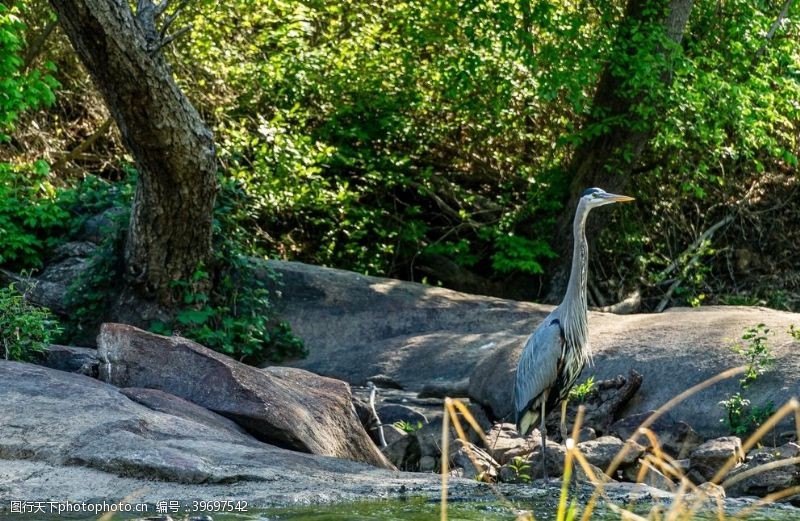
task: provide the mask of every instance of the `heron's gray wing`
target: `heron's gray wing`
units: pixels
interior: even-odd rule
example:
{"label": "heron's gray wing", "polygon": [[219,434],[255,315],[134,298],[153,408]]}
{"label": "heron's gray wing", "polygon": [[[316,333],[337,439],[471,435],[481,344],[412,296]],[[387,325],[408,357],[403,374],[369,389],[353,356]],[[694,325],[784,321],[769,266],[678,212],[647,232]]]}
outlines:
{"label": "heron's gray wing", "polygon": [[533,333],[528,339],[521,355],[516,374],[514,393],[514,402],[517,422],[528,411],[533,409],[534,414],[538,414],[543,391],[552,387],[557,380],[560,361],[563,355],[564,337],[560,324],[557,318],[548,317]]}

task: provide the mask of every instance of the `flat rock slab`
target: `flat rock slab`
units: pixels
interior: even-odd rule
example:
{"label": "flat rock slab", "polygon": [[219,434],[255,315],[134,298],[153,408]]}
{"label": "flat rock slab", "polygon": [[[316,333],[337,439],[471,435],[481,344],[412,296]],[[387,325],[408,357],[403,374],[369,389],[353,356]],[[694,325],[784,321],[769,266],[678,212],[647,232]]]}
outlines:
{"label": "flat rock slab", "polygon": [[259,439],[300,451],[361,461],[386,468],[392,467],[366,434],[355,411],[348,384],[298,369],[273,367],[262,370],[248,366],[182,337],[166,337],[121,324],[103,324],[98,340],[101,380],[120,387],[141,387],[161,390],[211,410],[233,420]]}
{"label": "flat rock slab", "polygon": [[[386,375],[405,388],[416,391],[435,381],[452,382],[470,376],[470,396],[489,407],[500,421],[513,421],[510,408],[515,369],[524,340],[553,307],[466,294],[434,287],[291,262],[270,261],[266,264],[281,276],[282,284],[281,314],[304,340],[310,352],[309,357],[289,364],[360,385],[374,374]],[[655,409],[688,388],[727,369],[741,365],[745,362],[728,348],[742,336],[744,328],[764,322],[772,331],[768,341],[776,356],[776,366],[750,386],[749,397],[755,405],[771,400],[778,406],[800,393],[800,344],[785,333],[791,323],[800,326],[800,315],[755,307],[711,306],[698,308],[674,308],[660,314],[619,315],[589,312],[590,342],[594,351],[594,366],[585,368],[582,379],[594,374],[596,380],[610,379],[634,369],[643,375],[643,384],[622,414],[630,415]],[[723,410],[716,404],[737,390],[736,377],[699,393],[678,405],[672,412],[674,419],[686,421],[705,437],[724,435]]]}
{"label": "flat rock slab", "polygon": [[270,260],[265,264],[280,276],[282,297],[278,304],[281,317],[288,321],[309,349],[309,357],[287,364],[347,381],[355,385],[364,385],[372,376],[380,374],[389,377],[404,388],[417,391],[430,384],[454,382],[469,378],[474,367],[487,353],[506,343],[514,344],[528,331],[532,320],[544,318],[550,309],[546,306],[461,293],[445,289],[299,263]]}
{"label": "flat rock slab", "polygon": [[[17,362],[0,361],[0,511],[9,506],[2,501],[11,498],[63,501],[119,500],[137,492],[137,501],[233,499],[249,501],[251,505],[393,497],[416,493],[434,498],[438,493],[438,476],[403,473],[381,469],[362,463],[286,450],[263,443],[247,435],[217,427],[182,416],[157,411],[133,401],[113,386],[85,376]],[[473,482],[455,479],[452,484],[457,494],[480,494]]]}

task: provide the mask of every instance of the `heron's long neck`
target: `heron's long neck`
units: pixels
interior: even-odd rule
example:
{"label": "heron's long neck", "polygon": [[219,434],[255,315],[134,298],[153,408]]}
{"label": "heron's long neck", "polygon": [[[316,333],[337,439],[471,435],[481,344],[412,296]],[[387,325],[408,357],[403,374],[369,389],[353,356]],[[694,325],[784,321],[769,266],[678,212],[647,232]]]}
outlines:
{"label": "heron's long neck", "polygon": [[583,362],[587,361],[591,356],[588,345],[587,306],[588,248],[585,235],[585,222],[588,213],[585,208],[579,207],[574,218],[573,229],[574,244],[571,271],[566,293],[561,305],[564,322],[563,326],[568,345],[581,348],[581,358]]}

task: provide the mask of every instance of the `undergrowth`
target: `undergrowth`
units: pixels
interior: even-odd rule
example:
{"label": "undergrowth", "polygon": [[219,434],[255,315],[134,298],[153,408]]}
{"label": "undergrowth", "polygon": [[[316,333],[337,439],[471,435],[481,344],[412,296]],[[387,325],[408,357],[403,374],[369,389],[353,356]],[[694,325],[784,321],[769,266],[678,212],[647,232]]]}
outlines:
{"label": "undergrowth", "polygon": [[[190,280],[173,280],[172,288],[177,306],[171,310],[170,319],[153,321],[149,326],[152,331],[162,334],[178,334],[247,363],[275,362],[305,354],[302,342],[292,333],[287,323],[276,320],[273,302],[275,294],[270,288],[277,286],[274,272],[256,267],[245,254],[244,237],[238,224],[243,217],[239,212],[246,204],[244,192],[233,182],[223,181],[216,205],[213,235],[214,255],[210,265],[198,265]],[[69,288],[66,301],[70,311],[65,334],[67,340],[78,339],[94,331],[112,305],[123,276],[122,259],[130,205],[136,178],[134,171],[126,181],[115,185],[92,179],[63,198],[73,214],[72,232],[77,233],[90,216],[102,213],[108,217],[102,233],[104,238],[89,262],[89,267],[80,274]]]}
{"label": "undergrowth", "polygon": [[35,306],[27,301],[24,294],[20,293],[12,284],[7,287],[0,289],[0,343],[2,347],[2,357],[7,360],[28,361],[33,360],[40,353],[44,352],[49,345],[51,340],[59,331],[58,323],[51,313],[46,308]]}

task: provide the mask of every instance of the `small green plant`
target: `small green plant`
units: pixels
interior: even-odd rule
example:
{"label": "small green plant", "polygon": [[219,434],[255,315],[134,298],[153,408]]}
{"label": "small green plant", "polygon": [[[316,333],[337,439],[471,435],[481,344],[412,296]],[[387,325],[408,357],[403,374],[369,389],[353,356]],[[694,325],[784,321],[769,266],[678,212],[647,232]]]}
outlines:
{"label": "small green plant", "polygon": [[747,368],[743,376],[740,380],[740,384],[744,390],[774,363],[774,357],[767,343],[768,335],[770,330],[763,324],[759,324],[756,326],[747,328],[742,336],[743,343],[738,342],[733,345],[733,350],[744,357],[747,363]]}
{"label": "small green plant", "polygon": [[60,329],[57,322],[48,309],[30,304],[21,293],[16,290],[12,284],[7,287],[0,289],[0,342],[3,346],[3,359],[23,361],[34,359],[37,353],[45,351],[51,339]]}
{"label": "small green plant", "polygon": [[404,420],[400,420],[392,424],[393,426],[409,434],[417,431],[421,429],[423,425],[421,421],[417,421],[416,424]]}
{"label": "small green plant", "polygon": [[581,403],[585,401],[589,394],[595,387],[594,377],[590,376],[586,381],[572,388],[569,393],[569,400]]}
{"label": "small green plant", "polygon": [[509,466],[514,472],[517,478],[526,483],[529,483],[531,480],[530,470],[530,466],[528,462],[521,457],[517,456],[508,464]]}
{"label": "small green plant", "polygon": [[791,336],[796,340],[800,341],[800,328],[796,328],[794,324],[791,324],[789,328],[788,332],[790,336]]}
{"label": "small green plant", "polygon": [[750,385],[774,363],[774,357],[767,342],[769,330],[763,323],[747,328],[742,336],[742,342],[736,342],[731,349],[746,359],[746,369],[739,381],[740,390],[727,399],[720,402],[726,414],[721,420],[727,425],[731,433],[738,435],[743,435],[756,429],[775,412],[774,403],[770,401],[760,406],[753,406],[746,395]]}

